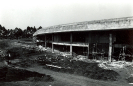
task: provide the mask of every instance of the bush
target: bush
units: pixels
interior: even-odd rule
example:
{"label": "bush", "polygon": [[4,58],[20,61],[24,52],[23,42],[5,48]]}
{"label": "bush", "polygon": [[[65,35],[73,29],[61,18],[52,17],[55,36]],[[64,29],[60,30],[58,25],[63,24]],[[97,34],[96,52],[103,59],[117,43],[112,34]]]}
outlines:
{"label": "bush", "polygon": [[8,47],[9,47],[9,42],[5,40],[1,41],[0,42],[0,49],[4,49]]}
{"label": "bush", "polygon": [[11,56],[10,59],[14,59],[24,57],[22,58],[27,57],[34,55],[34,54],[38,54],[39,53],[35,51],[37,50],[34,50],[30,49],[32,50],[28,49],[19,47],[14,47],[7,50],[7,55],[10,53]]}

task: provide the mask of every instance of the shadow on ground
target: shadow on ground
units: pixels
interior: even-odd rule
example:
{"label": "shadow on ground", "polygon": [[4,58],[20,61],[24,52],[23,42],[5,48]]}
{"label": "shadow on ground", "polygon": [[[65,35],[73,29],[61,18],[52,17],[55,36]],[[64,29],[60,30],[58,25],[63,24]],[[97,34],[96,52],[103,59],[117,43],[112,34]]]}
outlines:
{"label": "shadow on ground", "polygon": [[30,71],[22,69],[13,68],[9,67],[3,67],[1,68],[0,69],[0,82],[4,82],[19,81],[24,81],[24,80],[28,81],[26,80],[31,81],[53,81],[53,78],[49,75],[42,74],[35,72]]}

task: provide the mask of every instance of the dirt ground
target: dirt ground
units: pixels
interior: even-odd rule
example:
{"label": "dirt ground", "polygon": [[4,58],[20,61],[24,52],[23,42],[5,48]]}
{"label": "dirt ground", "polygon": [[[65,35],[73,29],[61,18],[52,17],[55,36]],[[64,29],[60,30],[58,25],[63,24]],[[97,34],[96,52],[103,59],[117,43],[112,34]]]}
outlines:
{"label": "dirt ground", "polygon": [[[0,86],[10,86],[8,85],[13,86],[131,86],[125,81],[112,81],[114,82],[108,81],[102,81],[98,80],[90,79],[86,77],[72,74],[57,72],[51,70],[45,69],[44,70],[43,66],[36,65],[36,66],[34,65],[33,67],[23,68],[18,67],[20,68],[18,69],[24,69],[30,71],[39,72],[37,73],[49,75],[54,78],[54,81],[46,81],[48,82],[42,81],[30,81],[28,80],[24,81],[26,80],[19,81],[3,82],[0,83]],[[2,65],[2,62],[1,63]]]}
{"label": "dirt ground", "polygon": [[[2,82],[0,82],[0,86],[131,86],[133,85],[129,85],[127,81],[123,79],[121,79],[117,81],[110,81],[96,80],[88,78],[83,76],[72,74],[66,73],[56,72],[52,70],[46,69],[44,69],[44,66],[36,64],[37,63],[32,63],[32,66],[24,67],[22,67],[18,66],[18,69],[22,69],[30,71],[34,71],[41,74],[51,75],[49,76],[53,77],[54,81],[42,81],[44,80],[38,81],[24,80],[18,81]],[[13,47],[22,47],[22,45],[32,45],[34,44],[30,41],[26,41],[24,39],[21,43],[21,40],[14,40],[10,40],[10,45]],[[6,66],[2,60],[0,63],[0,68]],[[34,58],[42,54],[43,54],[45,53],[42,53],[38,54],[31,57]],[[15,67],[17,68],[17,66],[12,66]],[[122,77],[122,72],[121,75]],[[19,43],[17,42],[19,41]],[[30,57],[29,55],[28,57]],[[25,56],[24,58],[26,58]]]}

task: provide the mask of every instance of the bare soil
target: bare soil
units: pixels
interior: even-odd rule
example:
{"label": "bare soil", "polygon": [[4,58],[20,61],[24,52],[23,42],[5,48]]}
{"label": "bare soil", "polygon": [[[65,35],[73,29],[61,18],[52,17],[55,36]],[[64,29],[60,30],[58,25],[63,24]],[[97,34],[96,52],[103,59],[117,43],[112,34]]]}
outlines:
{"label": "bare soil", "polygon": [[[8,74],[9,76],[14,74],[15,76],[14,78],[17,78],[17,79],[13,80],[13,76],[8,80],[8,79],[3,80],[3,82],[0,82],[0,86],[130,86],[127,81],[123,78],[121,78],[122,76],[122,72],[120,75],[118,71],[117,73],[121,76],[115,80],[112,81],[108,80],[100,80],[92,79],[82,75],[80,72],[81,72],[85,69],[81,69],[76,71],[78,73],[71,73],[67,72],[55,71],[57,69],[51,70],[50,68],[46,68],[45,64],[43,65],[42,63],[40,66],[36,60],[36,58],[40,56],[44,56],[46,54],[43,52],[37,52],[37,53],[33,51],[29,50],[25,50],[21,49],[23,44],[32,45],[34,44],[28,40],[28,43],[26,40],[22,40],[22,43],[21,40],[11,40],[8,42],[10,42],[9,46],[15,47],[18,47],[15,49],[21,48],[16,52],[20,53],[18,55],[14,55],[14,58],[12,60],[16,59],[20,59],[20,62],[17,62],[13,64],[10,65],[12,66],[11,68],[7,68],[7,66],[2,62],[0,62],[0,68],[2,69],[4,66],[5,70],[4,68],[3,72],[7,70],[12,70],[15,72],[11,72]],[[74,69],[78,68],[76,67],[83,68],[78,66],[73,66],[73,69],[76,68]],[[41,78],[40,75],[42,75],[47,76],[44,78]],[[35,77],[34,75],[37,75],[33,73],[36,73],[40,76]],[[46,77],[51,77],[49,78],[54,80],[46,80],[48,79]],[[96,69],[98,68],[91,69],[95,71],[98,70]],[[60,63],[56,63],[56,65],[60,66],[62,66],[58,64]],[[7,47],[2,49],[7,49],[8,46],[4,46]],[[82,63],[78,65],[82,65],[84,63]],[[24,78],[25,79],[20,78],[20,77],[24,77]],[[31,74],[33,76],[28,76]],[[49,54],[52,55],[54,56],[54,54]],[[66,67],[66,64],[63,66]],[[106,71],[102,71],[100,72],[105,72]],[[30,72],[29,75],[27,72]],[[27,77],[26,77],[23,76],[27,75]],[[88,70],[90,70],[89,72],[92,70],[90,69]],[[25,51],[22,53],[20,52]],[[98,74],[99,73],[95,74],[98,75]],[[94,66],[96,66],[95,64]],[[17,71],[16,69],[17,67]],[[24,72],[25,70],[26,72]],[[6,71],[5,73],[7,73]],[[101,73],[103,74],[105,73]],[[108,72],[107,74],[109,74]],[[100,77],[102,77],[101,75]],[[19,77],[19,80],[18,78]]]}

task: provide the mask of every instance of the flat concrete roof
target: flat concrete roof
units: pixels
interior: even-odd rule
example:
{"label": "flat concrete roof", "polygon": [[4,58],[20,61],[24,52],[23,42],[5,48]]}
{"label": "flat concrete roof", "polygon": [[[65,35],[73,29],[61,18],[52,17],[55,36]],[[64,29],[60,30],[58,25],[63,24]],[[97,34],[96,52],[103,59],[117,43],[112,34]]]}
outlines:
{"label": "flat concrete roof", "polygon": [[128,29],[132,29],[133,27],[133,17],[124,17],[122,18],[118,18],[108,19],[98,20],[90,21],[80,22],[65,24],[53,26],[48,27],[37,30],[33,35],[34,36],[44,34],[52,33],[67,32],[82,31],[91,31],[106,30],[115,30]]}

